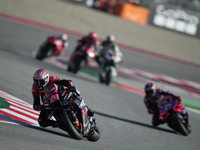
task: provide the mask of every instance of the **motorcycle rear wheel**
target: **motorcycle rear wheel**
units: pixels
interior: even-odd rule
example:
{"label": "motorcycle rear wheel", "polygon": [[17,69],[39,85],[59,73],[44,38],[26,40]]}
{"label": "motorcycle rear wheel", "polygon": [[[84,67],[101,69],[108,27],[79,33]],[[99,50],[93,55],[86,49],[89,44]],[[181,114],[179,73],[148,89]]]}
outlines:
{"label": "motorcycle rear wheel", "polygon": [[81,66],[82,58],[78,57],[78,59],[77,57],[74,64],[73,73],[76,74],[81,68]]}
{"label": "motorcycle rear wheel", "polygon": [[69,72],[73,71],[72,70],[71,65],[69,63],[67,70]]}
{"label": "motorcycle rear wheel", "polygon": [[104,83],[104,79],[101,72],[99,72],[99,81],[100,83]]}
{"label": "motorcycle rear wheel", "polygon": [[106,85],[109,85],[111,81],[112,76],[111,71],[112,70],[108,70],[106,73],[106,80],[105,81]]}
{"label": "motorcycle rear wheel", "polygon": [[96,126],[94,131],[92,135],[86,139],[90,140],[89,141],[95,142],[99,140],[100,138],[100,132],[97,126]]}

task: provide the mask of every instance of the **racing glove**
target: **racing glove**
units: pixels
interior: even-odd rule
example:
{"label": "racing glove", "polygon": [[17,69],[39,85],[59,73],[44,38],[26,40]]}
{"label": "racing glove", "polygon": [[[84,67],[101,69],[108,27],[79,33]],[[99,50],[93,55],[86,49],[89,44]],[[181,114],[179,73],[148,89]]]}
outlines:
{"label": "racing glove", "polygon": [[181,101],[182,100],[181,96],[174,96],[174,97],[177,101]]}
{"label": "racing glove", "polygon": [[33,109],[38,110],[38,111],[41,110],[41,105],[33,105]]}
{"label": "racing glove", "polygon": [[152,109],[148,109],[148,113],[151,114],[155,113],[156,112]]}
{"label": "racing glove", "polygon": [[72,87],[69,87],[69,90],[72,92],[76,92],[76,88],[74,86],[70,86]]}

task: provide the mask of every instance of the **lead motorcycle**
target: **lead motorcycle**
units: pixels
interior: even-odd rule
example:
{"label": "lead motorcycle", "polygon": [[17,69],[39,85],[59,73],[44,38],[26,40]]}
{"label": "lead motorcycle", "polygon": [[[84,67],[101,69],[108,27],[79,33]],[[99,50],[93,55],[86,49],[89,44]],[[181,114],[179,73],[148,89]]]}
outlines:
{"label": "lead motorcycle", "polygon": [[68,132],[68,134],[77,140],[82,140],[80,139],[86,138],[90,141],[91,141],[95,142],[99,140],[100,136],[100,132],[97,123],[96,119],[93,118],[88,116],[88,109],[84,102],[84,99],[80,100],[76,98],[76,93],[74,92],[70,92],[69,89],[61,85],[53,84],[53,89],[48,86],[49,87],[44,87],[46,94],[45,92],[45,97],[47,97],[43,99],[43,109],[50,109],[52,110],[48,117],[48,119],[53,120],[55,120],[54,119],[58,121],[61,129]]}
{"label": "lead motorcycle", "polygon": [[63,49],[64,46],[62,45],[65,44],[61,41],[63,40],[61,40],[56,37],[51,37],[46,41],[48,42],[44,43],[44,47],[43,45],[39,50],[36,55],[36,59],[40,60],[44,60],[42,59],[52,56],[57,56],[64,52],[67,49]]}
{"label": "lead motorcycle", "polygon": [[93,45],[86,45],[88,44],[84,45],[81,49],[74,52],[71,57],[70,60],[67,70],[69,72],[73,72],[75,74],[79,71],[85,66],[88,64],[89,59],[93,59],[96,55],[96,53],[95,49]]}
{"label": "lead motorcycle", "polygon": [[191,127],[189,123],[189,115],[184,106],[181,102],[176,100],[171,96],[163,96],[157,101],[157,105],[159,110],[159,118],[162,122],[167,123],[169,127],[180,133],[185,136],[187,136],[191,131]]}
{"label": "lead motorcycle", "polygon": [[109,85],[112,80],[113,77],[117,76],[117,71],[115,65],[116,65],[114,61],[115,55],[113,51],[111,51],[113,50],[103,49],[102,48],[101,53],[103,53],[102,58],[101,56],[99,60],[100,62],[99,77],[100,84],[101,83],[106,83],[104,84]]}

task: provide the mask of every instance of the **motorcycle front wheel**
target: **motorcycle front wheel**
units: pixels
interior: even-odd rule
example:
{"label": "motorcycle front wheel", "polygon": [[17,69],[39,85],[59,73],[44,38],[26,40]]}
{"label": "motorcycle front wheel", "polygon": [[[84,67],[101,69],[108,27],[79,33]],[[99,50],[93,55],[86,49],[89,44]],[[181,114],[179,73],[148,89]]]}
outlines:
{"label": "motorcycle front wheel", "polygon": [[182,122],[182,120],[178,115],[174,115],[176,116],[173,116],[173,121],[176,126],[177,131],[181,133],[182,135],[187,136],[188,135],[188,131],[187,130]]}
{"label": "motorcycle front wheel", "polygon": [[81,140],[83,138],[81,134],[80,136],[80,134],[76,129],[70,120],[65,110],[59,110],[57,113],[56,111],[58,119],[64,129],[66,129],[69,135],[73,137],[73,138],[77,140]]}

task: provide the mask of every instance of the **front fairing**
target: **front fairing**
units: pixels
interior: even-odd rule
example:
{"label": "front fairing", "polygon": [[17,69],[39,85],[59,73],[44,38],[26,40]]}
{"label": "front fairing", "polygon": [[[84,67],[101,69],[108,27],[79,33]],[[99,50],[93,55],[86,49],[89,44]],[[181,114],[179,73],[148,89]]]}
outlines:
{"label": "front fairing", "polygon": [[66,105],[72,105],[74,104],[79,108],[81,115],[80,114],[81,118],[79,121],[81,121],[83,127],[83,131],[82,132],[83,136],[87,136],[89,133],[91,126],[91,125],[88,114],[88,109],[86,105],[85,106],[85,102],[83,98],[80,102],[80,100],[75,98],[76,99],[72,99],[67,102],[66,101]]}
{"label": "front fairing", "polygon": [[88,114],[88,109],[85,105],[83,109],[82,108],[82,113],[83,127],[83,135],[86,136],[88,135],[91,127],[91,125]]}
{"label": "front fairing", "polygon": [[[54,84],[53,88],[49,88],[47,87],[45,88],[45,92],[47,99],[45,100],[48,100],[50,105],[48,105],[52,108],[53,112],[56,112],[57,110],[64,109],[66,110],[67,114],[73,116],[71,115],[76,114],[76,116],[78,119],[81,124],[82,122],[82,128],[83,126],[82,132],[83,136],[87,136],[88,135],[90,131],[91,125],[88,114],[88,109],[83,98],[80,102],[80,100],[76,98],[75,93],[67,91],[68,89],[63,88],[63,86]],[[48,86],[51,87],[53,86]]]}
{"label": "front fairing", "polygon": [[163,121],[167,120],[169,117],[174,115],[175,114],[182,114],[182,113],[184,106],[182,103],[176,100],[171,96],[167,96],[163,97],[163,96],[158,100],[157,104],[159,111],[159,119]]}
{"label": "front fairing", "polygon": [[61,53],[63,49],[63,44],[62,40],[59,39],[55,37],[53,37],[49,39],[47,43],[47,45],[51,46],[54,50],[54,53],[57,55]]}
{"label": "front fairing", "polygon": [[167,119],[174,110],[173,111],[173,107],[176,103],[176,101],[173,101],[173,100],[172,96],[161,96],[159,100],[157,101],[157,105],[159,113],[159,119],[162,121],[168,120]]}
{"label": "front fairing", "polygon": [[88,109],[86,105],[85,104],[84,99],[83,99],[80,101],[79,99],[73,98],[75,99],[72,99],[68,101],[65,102],[64,105],[76,105],[79,109],[80,111],[81,109],[81,115],[82,119],[81,117],[83,128],[83,135],[87,135],[90,129],[91,125],[89,119],[88,113]]}

